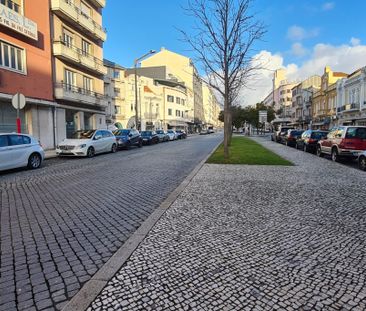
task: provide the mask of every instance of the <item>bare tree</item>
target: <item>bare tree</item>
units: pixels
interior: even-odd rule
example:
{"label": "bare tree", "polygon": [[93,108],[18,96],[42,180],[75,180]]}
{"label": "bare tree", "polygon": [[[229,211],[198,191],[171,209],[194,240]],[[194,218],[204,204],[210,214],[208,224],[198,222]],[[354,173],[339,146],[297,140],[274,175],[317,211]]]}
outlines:
{"label": "bare tree", "polygon": [[255,16],[250,14],[252,0],[188,0],[187,12],[195,19],[195,26],[193,30],[193,34],[185,31],[181,31],[185,39],[193,49],[197,56],[197,60],[202,66],[206,74],[203,78],[204,82],[208,84],[222,96],[224,104],[224,149],[225,159],[229,158],[229,146],[231,139],[232,132],[230,108],[234,103],[242,88],[247,86],[250,79],[260,67],[260,63],[252,58],[254,43],[262,38],[265,32],[265,26],[260,22],[255,20]]}

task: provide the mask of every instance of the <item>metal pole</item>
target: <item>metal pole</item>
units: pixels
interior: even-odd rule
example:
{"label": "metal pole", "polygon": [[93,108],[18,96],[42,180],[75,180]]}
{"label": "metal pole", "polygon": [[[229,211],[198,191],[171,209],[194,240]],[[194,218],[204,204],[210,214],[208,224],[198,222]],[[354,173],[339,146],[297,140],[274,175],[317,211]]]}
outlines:
{"label": "metal pole", "polygon": [[21,94],[17,93],[17,117],[16,121],[17,129],[17,133],[20,134],[21,132],[21,128],[20,111],[20,95]]}
{"label": "metal pole", "polygon": [[137,66],[138,60],[136,59],[134,63],[134,67],[135,81],[135,121],[136,125],[135,126],[137,130],[140,130],[138,114],[138,98],[137,81]]}

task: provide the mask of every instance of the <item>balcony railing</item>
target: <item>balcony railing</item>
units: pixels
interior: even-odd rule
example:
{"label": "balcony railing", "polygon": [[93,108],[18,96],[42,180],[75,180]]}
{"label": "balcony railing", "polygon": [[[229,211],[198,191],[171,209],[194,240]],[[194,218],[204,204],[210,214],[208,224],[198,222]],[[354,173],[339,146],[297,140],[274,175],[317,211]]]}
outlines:
{"label": "balcony railing", "polygon": [[55,98],[60,99],[67,101],[78,102],[100,106],[104,107],[108,105],[107,104],[106,95],[102,94],[80,87],[65,83],[55,83]]}
{"label": "balcony railing", "polygon": [[55,56],[58,56],[72,62],[77,65],[82,66],[87,69],[93,71],[102,75],[107,75],[107,69],[104,65],[102,60],[99,59],[77,47],[68,45],[64,42],[60,41],[56,41],[53,45],[53,51]]}
{"label": "balcony railing", "polygon": [[14,2],[10,0],[0,0],[0,3],[9,8],[15,11],[16,12],[21,14],[21,7],[17,4]]}
{"label": "balcony railing", "polygon": [[106,39],[106,29],[96,22],[89,16],[81,11],[79,7],[75,5],[69,0],[51,0],[51,9],[62,16],[62,17],[66,19],[77,27],[81,28],[89,32],[89,34],[103,41],[107,40]]}

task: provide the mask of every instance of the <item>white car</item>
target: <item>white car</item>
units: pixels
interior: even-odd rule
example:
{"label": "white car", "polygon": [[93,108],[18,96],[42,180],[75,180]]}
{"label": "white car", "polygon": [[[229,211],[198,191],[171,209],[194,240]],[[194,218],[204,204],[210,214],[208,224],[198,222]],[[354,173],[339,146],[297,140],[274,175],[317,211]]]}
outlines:
{"label": "white car", "polygon": [[169,135],[169,140],[172,141],[177,139],[177,135],[175,131],[173,130],[168,130],[167,133],[168,137]]}
{"label": "white car", "polygon": [[22,167],[27,167],[31,169],[36,169],[40,167],[45,157],[45,153],[38,140],[31,136],[24,134],[8,133],[10,134],[0,134],[0,171]]}
{"label": "white car", "polygon": [[115,137],[111,131],[107,130],[79,130],[81,131],[76,131],[70,139],[65,139],[57,145],[56,150],[56,154],[59,156],[83,156],[91,158],[96,154],[108,152],[112,152],[113,153],[117,151],[117,142]]}
{"label": "white car", "polygon": [[358,160],[358,165],[359,169],[364,170],[362,171],[366,171],[366,151],[363,151],[360,155],[359,153]]}

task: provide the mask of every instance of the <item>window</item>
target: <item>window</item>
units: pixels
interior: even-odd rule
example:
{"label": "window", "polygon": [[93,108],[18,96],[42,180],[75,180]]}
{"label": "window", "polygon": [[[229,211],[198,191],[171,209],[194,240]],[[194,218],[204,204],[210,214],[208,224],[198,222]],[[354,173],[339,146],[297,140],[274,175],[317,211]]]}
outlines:
{"label": "window", "polygon": [[[18,13],[21,13],[19,2],[19,0],[12,1],[10,0],[0,0],[0,3],[4,5]],[[16,3],[17,2],[19,3]]]}
{"label": "window", "polygon": [[181,99],[178,97],[176,97],[176,103],[179,104],[181,103]]}
{"label": "window", "polygon": [[135,110],[134,109],[133,107],[135,106],[132,104],[131,105],[131,111]]}
{"label": "window", "polygon": [[83,87],[85,91],[86,89],[87,93],[89,93],[93,90],[92,87],[92,79],[88,77],[84,76],[83,77]]}
{"label": "window", "polygon": [[76,82],[75,75],[77,75],[73,72],[69,70],[65,69],[64,76],[64,82],[67,89],[71,90],[75,85],[75,80]]}
{"label": "window", "polygon": [[24,64],[25,52],[24,50],[16,47],[4,42],[0,41],[0,67],[4,67],[13,70],[21,72],[25,72],[25,68]]}
{"label": "window", "polygon": [[176,116],[179,117],[180,115],[180,111],[178,110],[176,110]]}
{"label": "window", "polygon": [[8,136],[4,135],[0,135],[0,147],[4,147],[8,146]]}
{"label": "window", "polygon": [[115,97],[120,97],[120,88],[114,88],[114,91]]}
{"label": "window", "polygon": [[92,54],[91,51],[91,44],[83,39],[82,42],[82,54],[86,56],[88,56]]}
{"label": "window", "polygon": [[168,95],[167,97],[167,101],[170,102],[174,103],[174,96]]}
{"label": "window", "polygon": [[121,114],[121,107],[119,106],[115,106],[115,114]]}
{"label": "window", "polygon": [[69,31],[65,29],[63,29],[63,41],[64,45],[65,45],[70,48],[73,46],[73,33],[72,33]]}
{"label": "window", "polygon": [[118,70],[114,70],[113,73],[113,78],[115,79],[119,79],[120,77],[120,71]]}
{"label": "window", "polygon": [[185,100],[183,99],[181,99],[181,104],[184,105],[185,105]]}
{"label": "window", "polygon": [[30,143],[30,139],[27,137],[22,136],[24,135],[9,135],[9,144],[13,146],[18,145],[28,144]]}
{"label": "window", "polygon": [[172,109],[168,109],[168,115],[171,116],[172,114]]}
{"label": "window", "polygon": [[91,16],[91,8],[83,2],[80,3],[80,8],[81,14],[88,18],[92,17]]}

